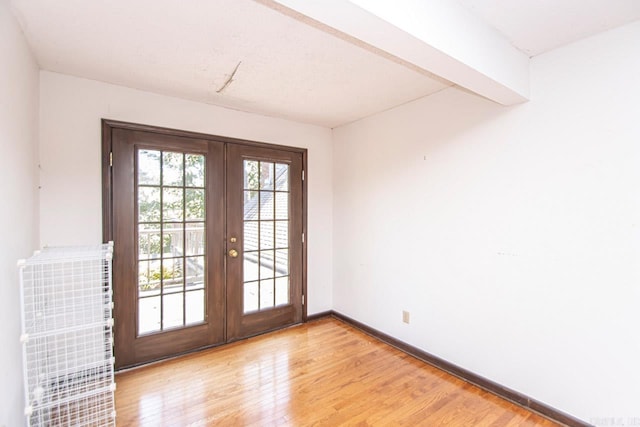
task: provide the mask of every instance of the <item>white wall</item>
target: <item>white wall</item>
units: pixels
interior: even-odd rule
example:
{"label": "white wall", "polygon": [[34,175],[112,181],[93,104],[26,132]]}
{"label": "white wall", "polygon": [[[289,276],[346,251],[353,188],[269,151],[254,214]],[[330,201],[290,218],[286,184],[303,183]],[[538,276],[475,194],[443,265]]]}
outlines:
{"label": "white wall", "polygon": [[[506,108],[454,88],[334,130],[334,309],[429,352],[594,424],[604,417],[640,417],[640,42],[640,21],[532,59],[532,101],[520,106]],[[411,312],[411,324],[401,323],[401,310]]]}
{"label": "white wall", "polygon": [[18,259],[30,256],[37,244],[38,227],[37,214],[37,157],[38,105],[38,67],[30,52],[25,39],[5,0],[0,0],[0,108],[0,201],[0,222],[2,226],[0,250],[0,341],[3,346],[0,354],[0,427],[24,425],[25,419],[23,415],[24,406],[22,380],[21,347],[19,343],[20,331],[19,284],[16,263]]}
{"label": "white wall", "polygon": [[308,236],[308,314],[330,309],[332,301],[332,237],[328,230],[332,230],[332,152],[331,133],[329,129],[227,109],[49,72],[42,71],[40,80],[41,92],[40,126],[41,188],[40,212],[41,245],[89,244],[101,241],[101,118],[105,118],[285,145],[308,148]]}

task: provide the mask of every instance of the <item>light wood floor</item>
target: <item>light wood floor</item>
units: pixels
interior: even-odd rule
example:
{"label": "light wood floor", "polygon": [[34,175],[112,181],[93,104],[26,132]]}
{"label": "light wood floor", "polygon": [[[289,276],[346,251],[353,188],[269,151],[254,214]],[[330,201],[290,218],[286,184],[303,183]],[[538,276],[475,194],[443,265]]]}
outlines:
{"label": "light wood floor", "polygon": [[219,425],[258,426],[284,425],[299,426],[334,426],[343,425],[374,426],[404,425],[411,426],[552,426],[556,424],[417,360],[333,318],[326,318],[299,326],[145,367],[121,373],[116,376],[117,426],[198,426]]}

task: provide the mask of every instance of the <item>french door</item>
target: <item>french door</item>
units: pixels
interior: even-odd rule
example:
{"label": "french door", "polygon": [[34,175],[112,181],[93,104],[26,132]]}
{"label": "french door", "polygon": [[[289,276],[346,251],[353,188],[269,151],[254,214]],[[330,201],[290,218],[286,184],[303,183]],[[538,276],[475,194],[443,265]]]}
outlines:
{"label": "french door", "polygon": [[232,341],[303,321],[303,209],[302,152],[205,136],[110,122],[103,122],[103,152],[105,164],[105,238],[114,240],[113,276],[116,368],[127,367],[205,347]]}

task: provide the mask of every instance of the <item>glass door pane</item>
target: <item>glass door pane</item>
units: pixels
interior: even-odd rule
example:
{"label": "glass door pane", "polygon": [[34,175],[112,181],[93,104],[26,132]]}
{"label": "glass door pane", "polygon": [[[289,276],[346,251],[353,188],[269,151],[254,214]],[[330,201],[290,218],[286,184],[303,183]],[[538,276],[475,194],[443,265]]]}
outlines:
{"label": "glass door pane", "polygon": [[137,288],[138,314],[138,335],[142,335],[204,323],[206,310],[206,252],[205,241],[206,217],[205,188],[205,155],[161,150],[137,149],[136,187],[137,211],[136,227],[138,284]]}
{"label": "glass door pane", "polygon": [[290,226],[289,187],[289,164],[256,160],[243,160],[243,167],[243,281],[243,314],[271,309],[290,303],[289,280],[289,230]]}

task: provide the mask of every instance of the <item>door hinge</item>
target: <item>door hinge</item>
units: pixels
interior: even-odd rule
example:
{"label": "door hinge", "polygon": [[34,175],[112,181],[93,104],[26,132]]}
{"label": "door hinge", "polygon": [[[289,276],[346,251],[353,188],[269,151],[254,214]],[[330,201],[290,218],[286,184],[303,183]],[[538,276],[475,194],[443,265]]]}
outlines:
{"label": "door hinge", "polygon": [[302,298],[302,305],[306,304],[305,303],[305,296],[303,293]]}
{"label": "door hinge", "polygon": [[109,166],[112,167],[113,163],[113,154],[111,151],[109,154]]}
{"label": "door hinge", "polygon": [[303,231],[302,236],[302,243],[305,243],[305,234]]}
{"label": "door hinge", "polygon": [[304,182],[305,178],[305,172],[306,171],[302,170],[302,179]]}

